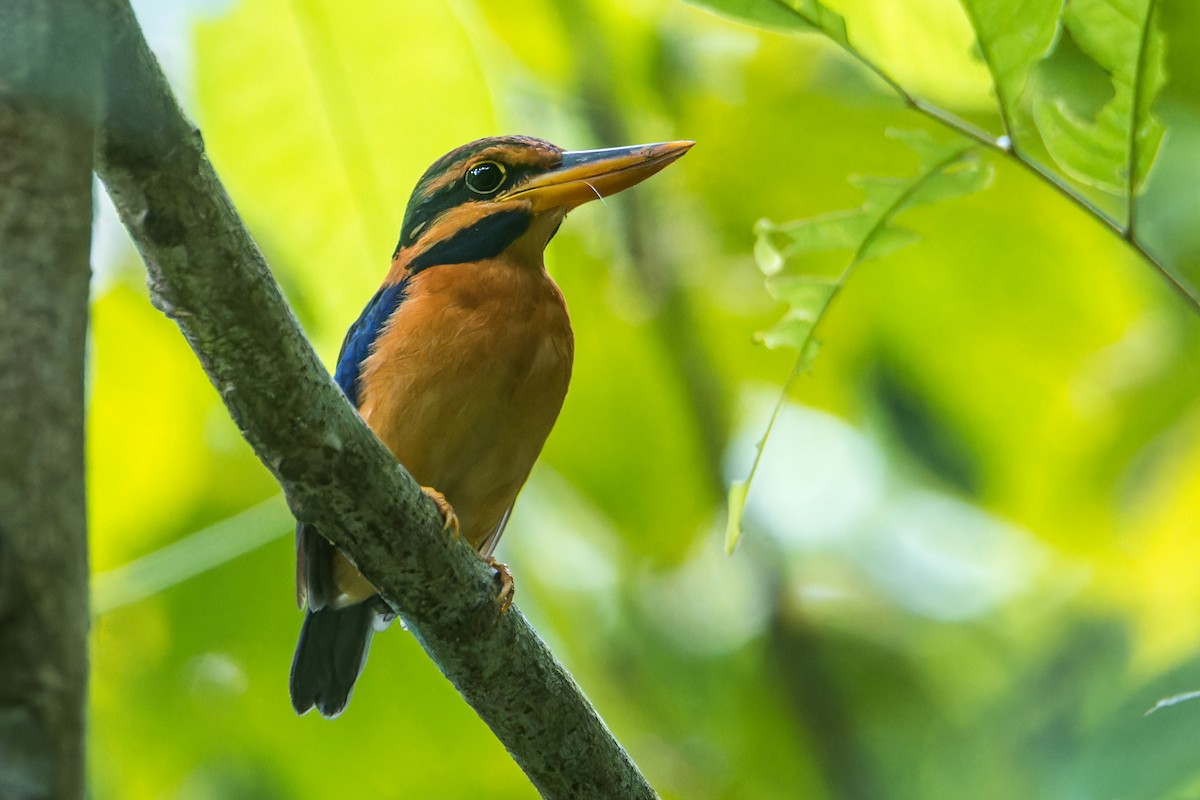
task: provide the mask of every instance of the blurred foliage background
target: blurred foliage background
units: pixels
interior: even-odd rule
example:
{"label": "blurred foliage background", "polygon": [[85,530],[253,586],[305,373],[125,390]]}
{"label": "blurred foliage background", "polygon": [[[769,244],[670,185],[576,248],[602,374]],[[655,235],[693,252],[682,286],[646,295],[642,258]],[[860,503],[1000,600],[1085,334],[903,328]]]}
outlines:
{"label": "blurred foliage background", "polygon": [[[954,135],[911,110],[828,40],[750,28],[674,0],[461,0],[428,4],[315,0],[141,2],[138,12],[228,189],[317,348],[331,366],[343,333],[384,275],[411,187],[436,156],[478,136],[521,132],[574,149],[689,137],[699,144],[681,163],[634,191],[578,210],[548,250],[547,263],[570,303],[577,339],[577,368],[567,404],[499,549],[518,577],[518,601],[664,798],[1200,798],[1200,701],[1144,713],[1162,698],[1200,689],[1200,397],[1200,317],[1113,234],[1011,160],[989,153],[990,188],[904,216],[920,242],[858,268],[821,325],[821,355],[793,385],[748,500],[745,537],[732,557],[723,554],[725,486],[746,469],[795,354],[764,349],[752,338],[780,318],[752,255],[757,219],[784,221],[859,206],[865,197],[848,175],[912,176],[918,157],[885,129],[914,129],[953,143]],[[276,485],[247,448],[174,326],[147,303],[143,270],[107,212],[98,220],[89,430],[95,621],[90,767],[95,798],[536,797],[497,741],[403,630],[379,635],[350,709],[335,722],[292,714],[285,684],[300,617],[294,606],[291,524]],[[915,94],[998,133],[988,74],[972,50],[971,26],[955,0],[829,2],[845,15],[852,40]],[[1146,240],[1185,280],[1199,284],[1200,7],[1187,0],[1160,3],[1169,80],[1155,107],[1168,131],[1140,207]],[[1085,83],[1064,36],[1046,71]]]}

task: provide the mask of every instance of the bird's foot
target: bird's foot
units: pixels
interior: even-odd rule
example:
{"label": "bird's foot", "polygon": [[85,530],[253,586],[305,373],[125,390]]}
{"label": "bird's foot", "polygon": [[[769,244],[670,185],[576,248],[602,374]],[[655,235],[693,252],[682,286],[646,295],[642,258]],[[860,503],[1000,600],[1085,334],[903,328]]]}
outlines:
{"label": "bird's foot", "polygon": [[461,535],[459,520],[452,506],[441,492],[431,487],[422,486],[422,491],[434,502],[444,521],[442,531],[450,531],[454,540],[458,541]]}
{"label": "bird's foot", "polygon": [[515,593],[515,583],[512,573],[507,564],[500,562],[489,556],[486,560],[487,564],[495,570],[500,583],[500,590],[495,601],[500,609],[501,613],[506,613],[512,605]]}

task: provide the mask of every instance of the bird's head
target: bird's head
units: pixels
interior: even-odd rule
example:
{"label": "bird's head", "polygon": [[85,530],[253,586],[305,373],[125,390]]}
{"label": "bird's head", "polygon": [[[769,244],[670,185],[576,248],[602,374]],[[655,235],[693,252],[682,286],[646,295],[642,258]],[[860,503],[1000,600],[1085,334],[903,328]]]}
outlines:
{"label": "bird's head", "polygon": [[453,150],[432,165],[418,183],[409,202],[394,258],[408,271],[415,272],[426,267],[467,262],[494,257],[516,245],[531,256],[540,254],[568,211],[584,203],[622,191],[651,176],[685,154],[694,142],[680,141],[585,151],[566,151],[546,141],[522,136],[482,138]]}

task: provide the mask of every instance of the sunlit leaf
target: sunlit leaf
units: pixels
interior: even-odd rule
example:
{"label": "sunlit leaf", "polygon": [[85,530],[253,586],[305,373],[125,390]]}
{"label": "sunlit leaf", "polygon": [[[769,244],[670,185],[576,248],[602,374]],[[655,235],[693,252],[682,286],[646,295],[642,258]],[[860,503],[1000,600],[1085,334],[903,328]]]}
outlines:
{"label": "sunlit leaf", "polygon": [[787,303],[796,311],[803,314],[811,321],[816,321],[823,312],[837,286],[834,281],[806,276],[777,276],[767,281],[768,292],[776,299]]}
{"label": "sunlit leaf", "polygon": [[861,209],[845,210],[786,223],[771,227],[770,231],[784,235],[787,241],[782,253],[786,256],[851,249],[863,238],[870,229],[872,222],[869,215]]}
{"label": "sunlit leaf", "polygon": [[885,257],[916,243],[920,240],[919,234],[909,229],[893,225],[882,228],[870,240],[865,242],[859,249],[859,260],[864,261],[872,259]]}
{"label": "sunlit leaf", "polygon": [[[896,217],[912,208],[930,205],[973,193],[987,186],[992,176],[991,165],[981,160],[973,147],[945,142],[920,131],[889,131],[889,135],[910,146],[920,158],[921,170],[914,178],[863,176],[852,179],[867,195],[861,207],[778,224],[762,219],[754,226],[757,237],[755,252],[760,268],[767,276],[766,287],[773,298],[787,304],[787,310],[777,324],[755,338],[770,349],[791,346],[810,359],[816,352],[809,349],[813,332],[836,293],[856,265],[868,259],[884,257],[918,241],[917,233],[893,224]],[[802,264],[794,269],[787,269],[788,258],[802,261],[804,254],[845,250],[851,254],[840,278],[834,280],[802,272]]]}
{"label": "sunlit leaf", "polygon": [[900,200],[891,214],[896,215],[908,209],[930,205],[968,195],[986,188],[990,183],[994,171],[991,164],[982,160],[974,149],[964,149],[962,142],[936,137],[921,129],[888,129],[887,136],[903,143],[918,154],[924,175],[917,183],[907,179],[886,178],[860,181],[877,207],[887,207]]}
{"label": "sunlit leaf", "polygon": [[933,173],[909,194],[897,208],[897,213],[916,207],[931,205],[972,194],[985,188],[990,184],[993,174],[992,165],[979,158],[977,153],[972,151]]}
{"label": "sunlit leaf", "polygon": [[[861,207],[779,224],[761,220],[755,225],[757,261],[766,276],[766,288],[773,298],[788,305],[780,321],[755,337],[768,348],[791,347],[798,351],[797,360],[762,439],[747,477],[731,486],[726,546],[730,553],[740,534],[741,505],[754,477],[763,449],[792,380],[807,369],[815,358],[820,344],[814,334],[835,296],[858,265],[867,260],[884,257],[918,241],[918,234],[895,223],[896,218],[912,208],[931,205],[977,192],[990,184],[992,166],[980,159],[974,146],[944,142],[921,131],[889,131],[890,136],[908,145],[920,157],[919,173],[909,178],[870,176],[857,177],[852,181],[866,196]],[[842,273],[835,279],[803,272],[803,256],[840,249],[850,252]],[[801,263],[789,269],[789,258]]]}
{"label": "sunlit leaf", "polygon": [[819,0],[688,0],[693,4],[744,21],[768,27],[785,30],[819,32],[844,45],[848,43],[845,19]]}
{"label": "sunlit leaf", "polygon": [[756,228],[756,238],[754,248],[754,254],[756,262],[762,272],[766,275],[774,275],[782,269],[786,259],[776,246],[771,235],[772,230],[769,222],[762,220]]}
{"label": "sunlit leaf", "polygon": [[791,347],[803,353],[811,339],[812,329],[822,316],[838,285],[835,281],[807,276],[777,275],[767,280],[767,288],[772,297],[788,304],[789,309],[781,320],[768,331],[758,334],[756,338],[769,348]]}
{"label": "sunlit leaf", "polygon": [[902,143],[918,155],[920,164],[928,166],[941,162],[962,152],[963,148],[962,142],[956,139],[934,136],[929,131],[922,129],[898,128],[887,128],[885,134],[888,138]]}
{"label": "sunlit leaf", "polygon": [[1152,113],[1152,107],[1165,82],[1163,34],[1158,26],[1156,0],[1069,0],[1062,21],[1081,50],[1111,77],[1113,94],[1092,117],[1078,110],[1086,105],[1086,99],[1069,95],[1061,86],[1054,89],[1062,94],[1042,96],[1035,104],[1034,117],[1049,152],[1061,168],[1074,179],[1109,192],[1133,195],[1140,190],[1157,154],[1164,131],[1161,121]]}
{"label": "sunlit leaf", "polygon": [[1139,52],[1133,92],[1135,100],[1132,110],[1131,138],[1135,150],[1131,162],[1133,174],[1130,178],[1131,194],[1139,193],[1157,156],[1165,131],[1164,124],[1151,110],[1167,79],[1165,67],[1165,38],[1158,22],[1158,3],[1154,0],[1149,0],[1150,6],[1143,25],[1142,36],[1142,46]]}
{"label": "sunlit leaf", "polygon": [[[864,213],[870,223],[863,230],[864,238],[876,226],[881,216],[886,215],[888,209],[913,187],[913,180],[907,177],[889,176],[857,176],[850,176],[849,183],[864,190],[866,197],[860,211]],[[922,164],[926,163],[923,159]]]}
{"label": "sunlit leaf", "polygon": [[810,24],[822,31],[833,40],[845,45],[848,41],[845,21],[843,17],[832,10],[819,0],[776,0],[786,6]]}
{"label": "sunlit leaf", "polygon": [[817,27],[776,0],[688,0],[693,4],[736,19],[766,27],[786,30],[809,31],[818,31]]}
{"label": "sunlit leaf", "polygon": [[755,335],[755,340],[770,349],[777,349],[783,347],[802,347],[811,335],[814,324],[802,314],[789,310],[774,326]]}
{"label": "sunlit leaf", "polygon": [[[1006,119],[1011,123],[1028,82],[1033,65],[1043,57],[1054,41],[1062,0],[1012,0],[1008,2],[996,2],[992,0],[961,0],[976,35],[982,57],[992,75],[998,102],[1003,106]],[[1011,129],[1006,132],[1015,139],[1019,136],[1017,131]]]}
{"label": "sunlit leaf", "polygon": [[1093,120],[1086,119],[1073,111],[1065,101],[1045,99],[1039,102],[1035,108],[1035,118],[1046,145],[1058,165],[1072,178],[1112,193],[1118,193],[1124,185],[1123,172],[1127,165],[1125,161],[1127,137],[1118,125],[1108,124],[1114,121],[1113,108],[1110,104]]}

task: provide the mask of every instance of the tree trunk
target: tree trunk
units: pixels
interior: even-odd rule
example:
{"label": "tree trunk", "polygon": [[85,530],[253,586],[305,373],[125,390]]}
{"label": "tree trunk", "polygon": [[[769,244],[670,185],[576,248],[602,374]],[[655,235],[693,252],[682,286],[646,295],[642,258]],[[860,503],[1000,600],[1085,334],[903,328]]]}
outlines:
{"label": "tree trunk", "polygon": [[98,85],[96,41],[83,3],[6,0],[0,5],[0,797],[10,800],[85,797],[84,730],[87,681],[87,562],[84,475],[84,363],[88,302],[94,108]]}

